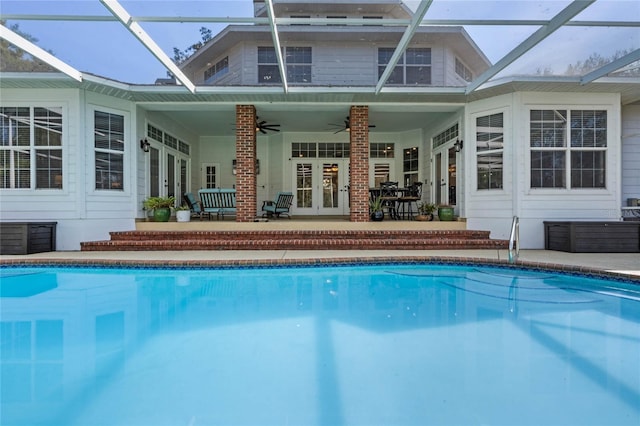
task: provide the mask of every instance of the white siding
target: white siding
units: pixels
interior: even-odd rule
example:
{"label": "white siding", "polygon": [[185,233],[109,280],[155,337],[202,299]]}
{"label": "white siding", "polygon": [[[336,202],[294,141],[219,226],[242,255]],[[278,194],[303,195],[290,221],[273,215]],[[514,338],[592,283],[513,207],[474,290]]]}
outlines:
{"label": "white siding", "polygon": [[[468,166],[465,175],[468,197],[466,202],[469,229],[491,229],[493,238],[507,238],[512,216],[517,215],[521,220],[520,231],[523,248],[544,248],[544,221],[563,220],[618,220],[620,196],[620,96],[607,94],[517,93],[475,103],[469,105],[467,140],[474,141],[475,117],[503,109],[505,113],[504,190],[476,191],[474,143],[465,144],[465,154]],[[529,119],[529,109],[543,109],[547,108],[582,109],[603,109],[608,111],[608,143],[606,170],[606,189],[530,189]]]}
{"label": "white siding", "polygon": [[377,51],[374,47],[366,46],[342,46],[335,44],[328,44],[314,45],[312,50],[313,60],[313,73],[312,77],[314,85],[341,85],[350,86],[370,85],[374,84],[377,79]]}
{"label": "white siding", "polygon": [[[306,42],[294,44],[289,42],[286,46],[312,47],[312,85],[325,86],[358,86],[375,85],[378,79],[377,46],[373,46],[369,43],[352,43],[348,45],[337,43],[317,43]],[[258,85],[257,47],[270,44],[262,42],[257,43],[252,41],[237,45],[228,52],[229,60],[229,74],[215,81],[214,85]],[[442,45],[413,45],[409,47],[424,47],[431,48],[432,86],[460,85],[460,79],[455,72],[455,56]],[[202,84],[205,69],[203,67],[190,77],[198,84]],[[225,55],[213,59],[211,63],[221,60]]]}
{"label": "white siding", "polygon": [[[463,153],[465,167],[464,171],[465,189],[465,209],[469,229],[479,229],[490,230],[493,238],[504,238],[504,234],[508,231],[513,213],[514,191],[515,183],[512,179],[513,171],[512,160],[515,155],[516,148],[514,139],[513,106],[513,96],[507,95],[488,100],[471,103],[467,108],[465,118],[466,122]],[[503,177],[503,189],[483,190],[477,190],[477,164],[475,143],[476,139],[476,118],[497,113],[503,113],[504,125]]]}
{"label": "white siding", "polygon": [[226,57],[228,56],[229,72],[223,76],[217,79],[212,83],[208,83],[206,84],[225,85],[237,85],[241,84],[243,76],[243,48],[242,44],[238,44],[224,54],[209,61],[208,65],[198,70],[189,77],[196,85],[204,85],[204,76],[205,72],[211,65],[216,63]]}
{"label": "white siding", "polygon": [[628,198],[640,198],[640,105],[630,105],[622,108],[622,188],[621,197],[622,205],[626,206]]}

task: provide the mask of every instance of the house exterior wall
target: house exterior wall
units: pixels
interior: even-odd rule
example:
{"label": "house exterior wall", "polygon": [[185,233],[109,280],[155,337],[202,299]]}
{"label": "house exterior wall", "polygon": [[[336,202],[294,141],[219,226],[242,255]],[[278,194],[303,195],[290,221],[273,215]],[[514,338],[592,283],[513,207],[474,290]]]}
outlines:
{"label": "house exterior wall", "polygon": [[[136,148],[133,138],[136,111],[132,103],[88,92],[71,89],[19,90],[7,89],[2,92],[2,106],[61,106],[63,113],[63,189],[1,189],[0,221],[57,221],[57,250],[79,250],[81,241],[107,239],[109,231],[132,229],[134,225],[137,181],[135,174]],[[125,117],[126,134],[124,158],[124,188],[120,191],[101,191],[95,189],[93,118],[95,110],[117,113]]]}
{"label": "house exterior wall", "polygon": [[[312,47],[312,82],[304,85],[319,86],[366,86],[375,85],[378,80],[378,47],[396,47],[392,44],[350,41],[346,34],[347,40],[343,42],[303,41],[285,42],[282,46],[291,47]],[[226,56],[229,58],[229,73],[209,83],[204,83],[205,66],[188,75],[196,84],[207,84],[221,86],[246,85],[266,85],[258,81],[258,72],[257,51],[259,46],[271,46],[271,41],[248,40],[239,43],[224,54],[211,59],[208,64],[214,64]],[[455,52],[440,43],[412,43],[408,48],[431,48],[431,86],[439,87],[454,86],[462,86],[462,80],[455,72]],[[473,72],[479,73],[480,69]]]}
{"label": "house exterior wall", "polygon": [[622,108],[622,132],[621,136],[622,146],[622,182],[621,201],[623,206],[626,206],[628,198],[640,198],[640,105],[631,105]]}
{"label": "house exterior wall", "polygon": [[[520,217],[521,248],[544,249],[544,221],[563,220],[618,220],[620,216],[620,126],[620,100],[618,95],[605,94],[515,93],[469,104],[466,117],[467,125],[465,151],[465,180],[467,184],[465,192],[465,211],[470,229],[490,229],[492,238],[508,238],[512,216]],[[606,110],[608,116],[605,189],[543,189],[530,187],[529,115],[531,109],[593,109]],[[498,112],[504,112],[504,188],[489,190],[477,190],[475,138],[476,127],[475,118]]]}

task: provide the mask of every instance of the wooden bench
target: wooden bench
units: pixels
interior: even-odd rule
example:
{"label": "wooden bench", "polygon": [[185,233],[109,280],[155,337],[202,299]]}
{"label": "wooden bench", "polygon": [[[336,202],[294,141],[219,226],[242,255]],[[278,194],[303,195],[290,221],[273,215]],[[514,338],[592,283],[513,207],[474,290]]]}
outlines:
{"label": "wooden bench", "polygon": [[217,219],[224,218],[225,214],[230,215],[236,215],[236,189],[227,189],[215,188],[213,189],[203,189],[199,190],[199,196],[203,213],[216,214]]}

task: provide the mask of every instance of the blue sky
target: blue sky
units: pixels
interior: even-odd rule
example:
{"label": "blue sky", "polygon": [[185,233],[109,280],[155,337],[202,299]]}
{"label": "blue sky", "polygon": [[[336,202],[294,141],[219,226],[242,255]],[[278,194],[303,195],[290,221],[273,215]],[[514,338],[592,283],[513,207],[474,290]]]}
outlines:
{"label": "blue sky", "polygon": [[[118,22],[8,21],[20,24],[20,29],[39,39],[37,45],[52,52],[59,58],[79,70],[130,83],[153,83],[156,78],[167,76],[165,68]],[[516,74],[529,73],[536,68],[550,67],[557,72],[563,72],[568,64],[587,57],[595,51],[606,57],[619,49],[640,49],[640,30],[636,28],[574,28],[563,28],[510,67],[508,72]],[[568,4],[570,0],[523,0],[517,1],[495,0],[489,1],[435,0],[426,17],[426,19],[549,19]],[[199,16],[236,17],[253,15],[253,0],[196,0],[121,0],[121,4],[134,16]],[[1,0],[0,7],[2,14],[36,14],[110,15],[107,9],[97,0]],[[466,30],[492,62],[496,62],[537,28],[526,26],[502,27],[470,26]],[[186,24],[149,23],[145,21],[142,26],[171,58],[174,46],[182,50],[200,39],[199,28],[204,26],[216,33],[227,25],[206,23]],[[600,0],[576,18],[580,20],[640,20],[640,0]],[[404,2],[413,9],[420,2],[411,0]]]}

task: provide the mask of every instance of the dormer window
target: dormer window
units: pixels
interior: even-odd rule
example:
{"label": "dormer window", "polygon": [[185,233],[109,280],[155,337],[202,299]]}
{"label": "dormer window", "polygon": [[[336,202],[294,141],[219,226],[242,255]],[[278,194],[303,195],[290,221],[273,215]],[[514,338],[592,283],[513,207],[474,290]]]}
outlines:
{"label": "dormer window", "polygon": [[224,75],[229,72],[229,65],[228,56],[227,56],[210,67],[204,72],[204,77],[205,83],[210,83]]}
{"label": "dormer window", "polygon": [[455,60],[455,70],[457,74],[467,82],[471,82],[473,78],[471,71],[457,58]]}
{"label": "dormer window", "polygon": [[[396,66],[387,81],[387,84],[394,85],[427,85],[431,84],[431,48],[408,48],[399,60]],[[395,50],[394,48],[378,48],[378,78],[381,77]]]}
{"label": "dormer window", "polygon": [[[289,83],[301,83],[308,84],[312,82],[311,68],[312,66],[312,47],[283,47],[284,60],[287,71],[287,79]],[[261,84],[278,84],[282,83],[274,47],[258,47],[258,82]]]}

